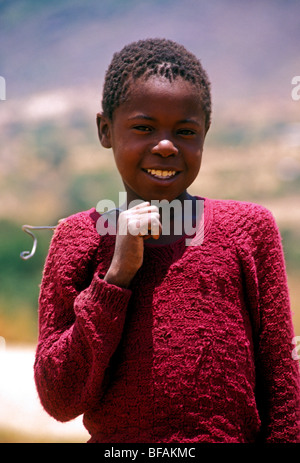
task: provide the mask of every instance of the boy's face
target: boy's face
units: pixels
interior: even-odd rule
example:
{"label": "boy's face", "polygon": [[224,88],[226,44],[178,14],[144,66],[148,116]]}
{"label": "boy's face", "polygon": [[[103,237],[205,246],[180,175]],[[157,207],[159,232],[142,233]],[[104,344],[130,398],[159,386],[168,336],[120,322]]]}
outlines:
{"label": "boy's face", "polygon": [[112,122],[99,114],[98,128],[100,141],[104,147],[113,149],[116,165],[122,178],[127,194],[127,200],[142,199],[147,201],[164,199],[171,201],[176,198],[185,198],[187,188],[193,183],[200,169],[204,140],[207,131],[205,127],[205,117],[199,95],[192,84],[180,78],[171,83],[167,79],[154,76],[147,80],[141,79],[137,80],[130,90],[128,100],[120,105],[114,112]]}

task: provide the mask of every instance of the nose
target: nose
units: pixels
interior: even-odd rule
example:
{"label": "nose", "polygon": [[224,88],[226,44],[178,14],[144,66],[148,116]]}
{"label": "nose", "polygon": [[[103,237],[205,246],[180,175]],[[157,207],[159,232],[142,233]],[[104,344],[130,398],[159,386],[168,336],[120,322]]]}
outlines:
{"label": "nose", "polygon": [[178,154],[178,150],[174,145],[172,141],[167,139],[164,139],[160,141],[152,148],[152,154],[157,154],[162,156],[163,157],[167,157],[172,155],[176,155]]}

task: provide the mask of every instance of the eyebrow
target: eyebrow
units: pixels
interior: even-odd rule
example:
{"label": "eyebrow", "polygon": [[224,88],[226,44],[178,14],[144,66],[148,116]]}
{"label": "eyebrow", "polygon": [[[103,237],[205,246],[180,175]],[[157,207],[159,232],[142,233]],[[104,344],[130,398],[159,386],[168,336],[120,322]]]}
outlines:
{"label": "eyebrow", "polygon": [[152,121],[155,120],[155,119],[149,116],[147,116],[143,114],[138,114],[134,116],[129,118],[128,120],[133,120],[137,119],[150,120]]}
{"label": "eyebrow", "polygon": [[[131,117],[127,120],[133,120],[140,119],[150,121],[155,121],[156,119],[151,117],[144,114],[138,114],[136,115]],[[192,123],[197,125],[200,125],[198,121],[195,119],[184,119],[177,122],[180,124],[188,123]]]}

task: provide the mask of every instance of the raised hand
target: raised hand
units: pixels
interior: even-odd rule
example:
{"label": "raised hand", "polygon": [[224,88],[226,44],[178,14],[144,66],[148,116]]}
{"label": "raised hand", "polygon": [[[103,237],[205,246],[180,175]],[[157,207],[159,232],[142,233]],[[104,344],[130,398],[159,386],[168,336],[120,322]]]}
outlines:
{"label": "raised hand", "polygon": [[159,212],[157,206],[153,206],[148,202],[144,202],[127,210],[120,213],[118,221],[115,249],[112,261],[107,273],[104,278],[106,282],[122,287],[128,287],[131,281],[143,263],[144,240],[150,237],[158,239],[160,235],[162,227],[161,226]]}

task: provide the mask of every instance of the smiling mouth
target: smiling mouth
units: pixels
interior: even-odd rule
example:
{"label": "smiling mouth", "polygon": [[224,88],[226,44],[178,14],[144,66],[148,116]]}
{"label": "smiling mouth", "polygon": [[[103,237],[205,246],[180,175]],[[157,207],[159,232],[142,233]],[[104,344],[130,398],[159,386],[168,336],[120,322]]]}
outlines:
{"label": "smiling mouth", "polygon": [[148,169],[144,169],[145,171],[146,172],[152,176],[159,179],[169,179],[175,176],[178,172],[173,170],[166,170]]}

